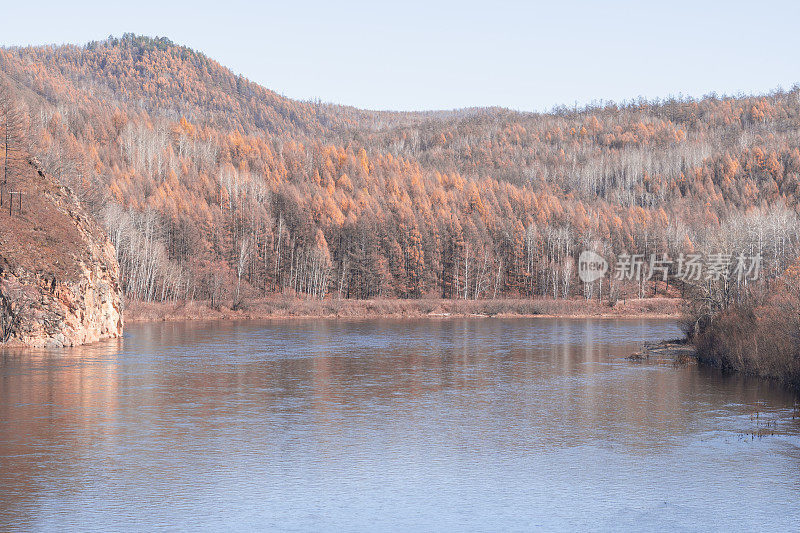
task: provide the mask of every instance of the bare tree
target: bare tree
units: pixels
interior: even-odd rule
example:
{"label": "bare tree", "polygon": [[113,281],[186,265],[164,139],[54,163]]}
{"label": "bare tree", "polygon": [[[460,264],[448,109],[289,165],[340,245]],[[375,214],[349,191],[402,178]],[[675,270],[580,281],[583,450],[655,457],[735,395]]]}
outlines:
{"label": "bare tree", "polygon": [[[0,154],[2,158],[2,175],[0,175],[0,190],[6,193],[12,185],[8,181],[22,170],[26,154],[24,113],[21,108],[21,104],[12,88],[6,82],[0,81],[0,129],[0,140],[2,144]],[[2,205],[3,194],[0,194],[0,205]]]}
{"label": "bare tree", "polygon": [[21,324],[30,308],[31,300],[22,287],[9,287],[7,283],[0,290],[0,342],[4,343],[9,341],[13,334],[18,331]]}
{"label": "bare tree", "polygon": [[233,309],[238,309],[241,305],[242,302],[240,297],[241,285],[241,279],[249,265],[252,254],[252,249],[251,242],[249,237],[245,237],[239,240],[237,261],[236,265],[237,279],[237,286],[233,305]]}

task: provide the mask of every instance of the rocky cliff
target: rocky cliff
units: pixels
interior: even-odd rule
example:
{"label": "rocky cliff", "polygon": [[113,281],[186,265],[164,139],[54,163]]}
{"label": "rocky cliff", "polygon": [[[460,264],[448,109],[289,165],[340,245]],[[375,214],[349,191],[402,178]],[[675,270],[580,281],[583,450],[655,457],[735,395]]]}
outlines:
{"label": "rocky cliff", "polygon": [[35,160],[29,160],[4,185],[0,209],[0,341],[10,345],[45,347],[72,346],[120,336],[122,332],[122,297],[119,281],[119,270],[114,249],[106,234],[84,210],[73,193],[40,170]]}

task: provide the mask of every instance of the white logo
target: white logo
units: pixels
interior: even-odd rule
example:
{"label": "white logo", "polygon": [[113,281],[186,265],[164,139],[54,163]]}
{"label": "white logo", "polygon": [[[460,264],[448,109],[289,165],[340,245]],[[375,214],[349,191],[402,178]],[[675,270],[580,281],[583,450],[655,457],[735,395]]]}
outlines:
{"label": "white logo", "polygon": [[579,255],[579,278],[585,283],[591,283],[603,277],[608,270],[608,263],[603,257],[593,251],[585,250]]}

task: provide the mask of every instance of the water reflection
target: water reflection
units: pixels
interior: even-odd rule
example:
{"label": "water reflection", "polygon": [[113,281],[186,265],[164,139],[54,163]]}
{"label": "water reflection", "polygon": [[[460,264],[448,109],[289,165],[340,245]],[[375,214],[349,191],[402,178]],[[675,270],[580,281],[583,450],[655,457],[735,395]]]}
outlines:
{"label": "water reflection", "polygon": [[[799,428],[792,395],[769,384],[690,367],[678,369],[656,363],[632,364],[622,358],[644,341],[678,335],[670,321],[492,320],[301,321],[174,323],[132,326],[124,339],[65,351],[4,352],[0,362],[0,527],[98,529],[176,527],[324,529],[529,529],[536,526],[583,527],[650,526],[722,527],[727,519],[732,526],[790,523],[797,517]],[[724,516],[710,521],[708,507]]]}

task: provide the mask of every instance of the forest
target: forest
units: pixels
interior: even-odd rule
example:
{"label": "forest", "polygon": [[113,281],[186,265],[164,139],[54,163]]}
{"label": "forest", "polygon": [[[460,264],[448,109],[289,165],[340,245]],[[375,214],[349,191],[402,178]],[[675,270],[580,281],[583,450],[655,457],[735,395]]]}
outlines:
{"label": "forest", "polygon": [[[76,194],[107,229],[116,247],[128,298],[147,301],[204,300],[236,307],[253,298],[279,294],[304,299],[433,298],[473,300],[504,298],[594,299],[612,304],[620,298],[694,294],[695,310],[690,330],[698,332],[731,306],[759,305],[772,288],[791,286],[798,270],[798,189],[800,185],[800,87],[764,95],[643,100],[578,108],[557,108],[548,113],[523,113],[497,107],[412,113],[367,111],[336,105],[287,99],[235,74],[204,55],[165,39],[126,35],[84,45],[0,48],[0,116],[5,133],[2,143],[5,182],[12,180],[16,154],[28,153]],[[693,284],[670,280],[618,280],[611,277],[581,284],[575,267],[581,250],[593,250],[610,261],[633,254],[759,254],[764,258],[761,278],[749,284],[709,278]]]}

